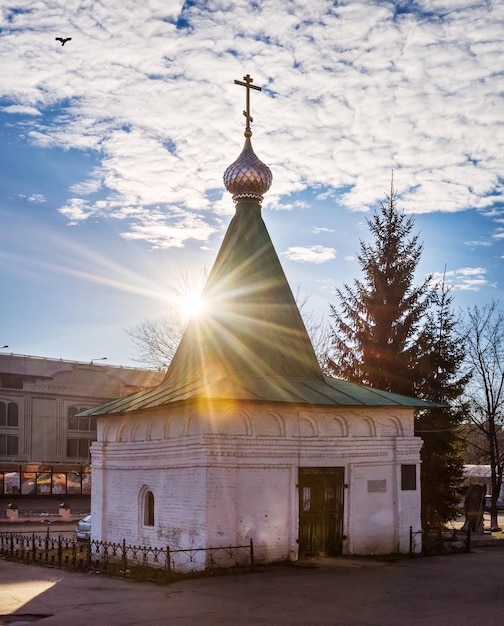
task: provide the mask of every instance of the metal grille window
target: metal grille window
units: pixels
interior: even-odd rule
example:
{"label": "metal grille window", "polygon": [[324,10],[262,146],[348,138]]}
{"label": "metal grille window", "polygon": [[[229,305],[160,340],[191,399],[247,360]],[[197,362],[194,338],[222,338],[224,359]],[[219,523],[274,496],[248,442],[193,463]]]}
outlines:
{"label": "metal grille window", "polygon": [[310,511],[311,505],[311,488],[309,487],[303,487],[302,490],[302,511],[305,512]]}

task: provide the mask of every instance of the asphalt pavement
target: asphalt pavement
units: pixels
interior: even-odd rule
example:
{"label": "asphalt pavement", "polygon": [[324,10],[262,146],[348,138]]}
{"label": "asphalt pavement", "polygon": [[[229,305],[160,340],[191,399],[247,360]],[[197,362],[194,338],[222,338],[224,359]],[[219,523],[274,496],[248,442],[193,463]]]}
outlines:
{"label": "asphalt pavement", "polygon": [[380,559],[346,557],[300,561],[295,564],[258,567],[256,572],[185,580],[168,585],[112,579],[99,574],[85,574],[0,560],[0,626],[37,623],[46,626],[158,626],[213,625],[366,626],[459,626],[463,624],[483,624],[487,626],[501,626],[504,622],[503,542],[494,546],[478,548],[469,553],[446,556]]}

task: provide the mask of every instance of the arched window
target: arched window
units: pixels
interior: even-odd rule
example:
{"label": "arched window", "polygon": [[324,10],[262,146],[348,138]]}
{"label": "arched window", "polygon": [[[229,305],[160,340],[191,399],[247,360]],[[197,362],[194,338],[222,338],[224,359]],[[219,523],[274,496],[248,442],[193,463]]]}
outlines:
{"label": "arched window", "polygon": [[96,422],[96,418],[83,416],[77,418],[77,414],[88,409],[84,407],[80,407],[70,406],[67,411],[68,417],[68,430],[76,430],[90,432],[96,432],[97,428]]}
{"label": "arched window", "polygon": [[79,412],[77,407],[73,406],[72,406],[68,408],[68,428],[72,430],[78,430],[79,428],[79,419],[74,416]]}
{"label": "arched window", "polygon": [[144,498],[144,526],[154,526],[154,497],[152,491],[146,491]]}
{"label": "arched window", "polygon": [[0,402],[0,426],[14,427],[18,427],[18,404],[11,402],[8,403]]}

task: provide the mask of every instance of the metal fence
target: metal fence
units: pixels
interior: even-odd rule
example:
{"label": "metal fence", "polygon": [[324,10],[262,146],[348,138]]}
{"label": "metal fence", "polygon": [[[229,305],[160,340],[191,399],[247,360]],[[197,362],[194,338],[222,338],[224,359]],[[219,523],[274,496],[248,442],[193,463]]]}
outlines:
{"label": "metal fence", "polygon": [[410,525],[410,534],[409,549],[410,555],[419,554],[425,555],[448,554],[459,552],[469,552],[471,547],[471,533],[470,528],[465,532],[458,531],[454,529],[441,528],[435,529],[414,531]]}
{"label": "metal fence", "polygon": [[123,578],[169,582],[173,580],[197,573],[224,571],[229,572],[245,569],[252,571],[254,567],[254,548],[252,538],[248,545],[202,548],[177,549],[127,545],[125,541],[121,543],[114,543],[91,540],[87,541],[79,541],[61,536],[38,535],[34,533],[0,533],[0,556],[12,560],[63,568],[76,571],[93,571]]}

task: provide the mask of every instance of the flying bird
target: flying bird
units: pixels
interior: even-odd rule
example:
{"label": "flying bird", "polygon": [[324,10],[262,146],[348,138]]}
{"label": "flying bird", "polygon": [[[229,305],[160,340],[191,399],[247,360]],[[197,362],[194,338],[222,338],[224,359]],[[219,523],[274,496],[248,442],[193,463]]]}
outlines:
{"label": "flying bird", "polygon": [[55,39],[56,41],[60,41],[62,46],[64,46],[66,42],[71,41],[72,38],[71,37],[65,38],[60,37],[56,37]]}

